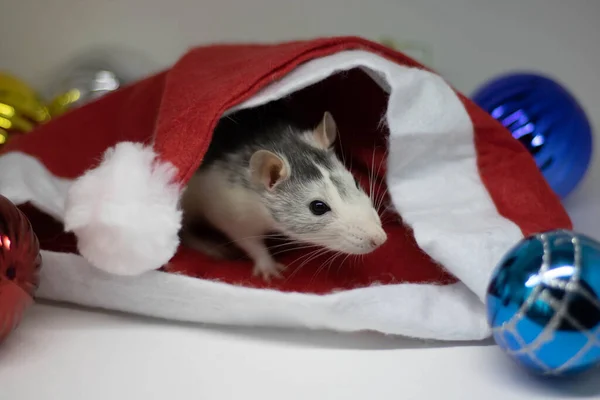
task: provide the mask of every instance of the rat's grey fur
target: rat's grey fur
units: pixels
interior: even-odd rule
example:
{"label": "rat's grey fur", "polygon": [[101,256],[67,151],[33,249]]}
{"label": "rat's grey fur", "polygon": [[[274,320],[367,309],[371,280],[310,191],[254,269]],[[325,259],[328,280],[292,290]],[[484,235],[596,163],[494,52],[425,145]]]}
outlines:
{"label": "rat's grey fur", "polygon": [[[284,267],[273,259],[264,243],[264,234],[275,231],[301,242],[323,246],[335,251],[351,254],[365,254],[380,246],[387,238],[377,214],[369,198],[337,157],[331,145],[336,136],[335,123],[329,113],[324,114],[321,124],[303,125],[287,115],[279,106],[271,105],[241,111],[221,119],[215,131],[202,165],[190,181],[182,199],[184,215],[183,243],[212,255],[215,247],[197,239],[189,228],[196,218],[208,222],[235,242],[254,262],[254,272],[267,278],[278,274]],[[256,174],[274,173],[263,169],[260,158],[264,154],[277,159],[277,181],[268,182],[269,176]],[[330,206],[330,211],[320,215],[312,214],[310,204],[315,200],[323,201]]]}
{"label": "rat's grey fur", "polygon": [[[349,189],[363,190],[340,173],[346,169],[336,156],[333,148],[323,149],[311,144],[311,131],[276,112],[270,106],[262,109],[244,110],[231,117],[222,119],[215,131],[214,135],[200,170],[211,168],[219,168],[231,185],[242,185],[247,188],[258,192],[262,197],[274,220],[287,227],[289,231],[298,234],[317,233],[331,216],[321,216],[316,224],[315,218],[308,209],[307,192],[316,192],[315,188],[324,180],[323,170],[327,171],[341,198],[348,199],[352,196]],[[291,171],[290,177],[282,182],[274,191],[268,191],[264,186],[251,181],[249,170],[249,163],[252,156],[257,150],[268,150],[279,156],[287,162]]]}

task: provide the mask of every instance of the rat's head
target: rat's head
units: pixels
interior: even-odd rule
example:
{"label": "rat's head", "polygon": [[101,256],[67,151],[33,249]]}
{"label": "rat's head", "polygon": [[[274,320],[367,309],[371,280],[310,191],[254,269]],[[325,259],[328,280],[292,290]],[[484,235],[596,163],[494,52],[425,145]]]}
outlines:
{"label": "rat's head", "polygon": [[312,131],[298,132],[290,128],[281,133],[281,138],[268,149],[260,149],[253,154],[250,160],[251,179],[259,188],[264,203],[280,231],[294,239],[324,246],[330,249],[350,254],[366,254],[376,249],[387,240],[387,235],[382,228],[380,219],[370,199],[353,176],[336,156],[332,147],[337,134],[336,124],[330,113],[325,113],[322,122]]}

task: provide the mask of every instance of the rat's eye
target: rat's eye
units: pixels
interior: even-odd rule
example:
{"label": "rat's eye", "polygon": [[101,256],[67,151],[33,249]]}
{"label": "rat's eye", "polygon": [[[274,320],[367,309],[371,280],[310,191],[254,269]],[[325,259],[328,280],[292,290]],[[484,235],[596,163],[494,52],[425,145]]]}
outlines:
{"label": "rat's eye", "polygon": [[331,210],[329,206],[325,203],[324,202],[319,200],[315,200],[310,203],[309,207],[311,212],[315,215],[319,216],[324,214]]}
{"label": "rat's eye", "polygon": [[354,178],[355,184],[357,189],[360,189],[360,185],[358,179],[356,178]]}

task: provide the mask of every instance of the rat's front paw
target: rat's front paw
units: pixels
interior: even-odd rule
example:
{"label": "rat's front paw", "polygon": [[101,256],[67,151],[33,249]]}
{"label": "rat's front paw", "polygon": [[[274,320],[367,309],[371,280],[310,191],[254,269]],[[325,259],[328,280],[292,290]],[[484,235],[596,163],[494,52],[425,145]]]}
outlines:
{"label": "rat's front paw", "polygon": [[259,263],[255,264],[253,271],[253,276],[260,276],[266,281],[270,281],[272,277],[277,278],[282,278],[281,272],[286,268],[284,264],[277,263],[273,261],[269,263]]}

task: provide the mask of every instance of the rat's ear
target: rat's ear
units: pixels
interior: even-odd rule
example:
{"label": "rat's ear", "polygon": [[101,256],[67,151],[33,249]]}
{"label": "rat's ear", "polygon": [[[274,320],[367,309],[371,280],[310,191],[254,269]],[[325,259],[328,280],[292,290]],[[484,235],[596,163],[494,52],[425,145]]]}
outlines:
{"label": "rat's ear", "polygon": [[264,185],[267,190],[273,190],[275,186],[289,177],[290,171],[284,160],[275,153],[265,150],[257,150],[251,157],[249,165],[251,178],[254,183],[260,184]]}
{"label": "rat's ear", "polygon": [[336,138],[337,134],[337,128],[336,123],[332,116],[329,112],[325,112],[321,121],[314,131],[314,138],[320,147],[326,149],[330,148],[333,144]]}

